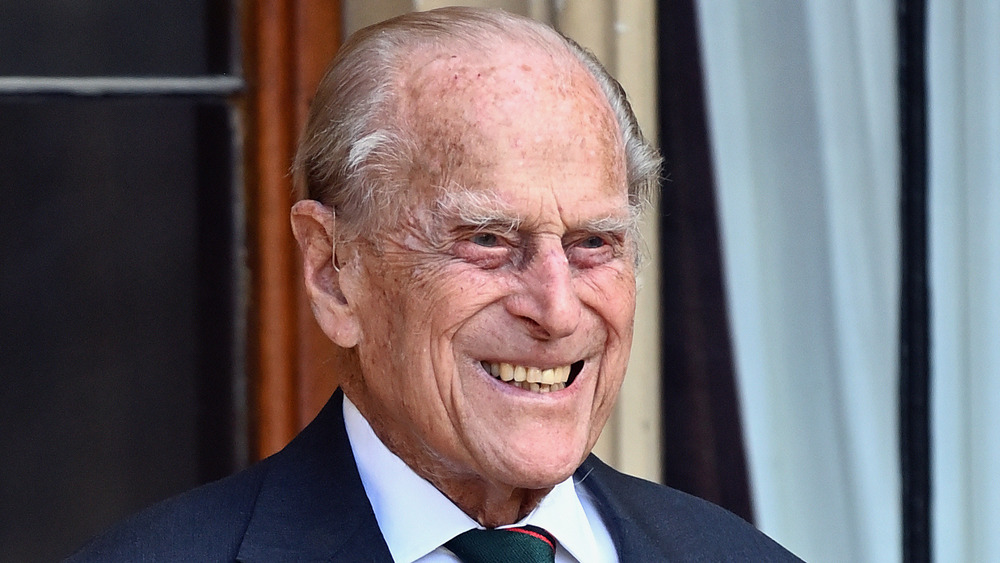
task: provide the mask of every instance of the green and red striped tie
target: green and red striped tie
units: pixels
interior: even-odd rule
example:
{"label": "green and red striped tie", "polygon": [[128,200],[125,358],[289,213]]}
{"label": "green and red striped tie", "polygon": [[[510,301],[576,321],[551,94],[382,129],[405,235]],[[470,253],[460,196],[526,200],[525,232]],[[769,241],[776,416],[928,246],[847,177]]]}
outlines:
{"label": "green and red striped tie", "polygon": [[554,537],[543,529],[536,526],[527,525],[519,527],[500,529],[474,529],[460,534],[444,545],[465,563],[553,563],[556,543]]}

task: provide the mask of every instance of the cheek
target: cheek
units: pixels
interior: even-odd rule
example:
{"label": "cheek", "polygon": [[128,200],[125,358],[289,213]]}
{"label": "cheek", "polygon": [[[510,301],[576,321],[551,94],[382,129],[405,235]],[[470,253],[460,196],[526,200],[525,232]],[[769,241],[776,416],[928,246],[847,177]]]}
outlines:
{"label": "cheek", "polygon": [[635,310],[636,290],[635,278],[630,270],[608,267],[592,270],[580,279],[582,298],[601,319],[608,329],[620,339],[630,340]]}
{"label": "cheek", "polygon": [[465,264],[444,259],[415,261],[395,262],[371,272],[368,277],[370,299],[360,309],[364,341],[372,352],[370,360],[385,363],[391,357],[394,364],[406,363],[409,368],[416,367],[415,363],[437,362],[449,356],[455,334],[482,310],[501,296],[505,283],[500,275],[482,271]]}
{"label": "cheek", "polygon": [[412,312],[419,322],[427,323],[436,338],[449,339],[471,319],[475,318],[482,310],[502,297],[510,283],[506,276],[499,274],[495,271],[484,271],[462,262],[455,262],[432,273],[423,272],[415,273],[415,281],[411,291],[421,296],[413,301],[414,308]]}

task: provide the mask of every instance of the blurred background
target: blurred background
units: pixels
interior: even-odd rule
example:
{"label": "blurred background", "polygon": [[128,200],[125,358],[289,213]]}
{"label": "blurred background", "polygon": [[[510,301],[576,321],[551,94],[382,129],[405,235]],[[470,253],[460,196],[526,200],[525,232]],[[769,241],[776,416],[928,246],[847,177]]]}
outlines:
{"label": "blurred background", "polygon": [[[985,0],[815,0],[485,0],[461,4],[498,7],[545,21],[592,50],[626,87],[645,133],[662,147],[667,176],[644,228],[649,259],[643,269],[632,363],[618,407],[596,451],[620,469],[700,495],[745,517],[807,561],[988,561],[1000,551],[1000,417],[993,406],[1000,398],[1000,4]],[[64,557],[109,524],[153,502],[231,473],[279,449],[317,412],[337,384],[340,357],[317,329],[304,302],[287,214],[294,197],[288,170],[307,104],[326,64],[349,32],[393,15],[457,2],[406,0],[36,0],[0,3],[0,363],[0,561],[51,561]]]}

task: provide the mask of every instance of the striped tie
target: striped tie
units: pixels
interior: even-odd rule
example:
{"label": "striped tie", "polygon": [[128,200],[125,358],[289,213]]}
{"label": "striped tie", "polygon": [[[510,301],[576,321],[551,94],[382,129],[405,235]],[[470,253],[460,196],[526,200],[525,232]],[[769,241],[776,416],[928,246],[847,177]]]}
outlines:
{"label": "striped tie", "polygon": [[528,526],[500,529],[475,529],[462,533],[445,544],[463,563],[554,563],[555,541],[553,536],[543,529],[535,526]]}

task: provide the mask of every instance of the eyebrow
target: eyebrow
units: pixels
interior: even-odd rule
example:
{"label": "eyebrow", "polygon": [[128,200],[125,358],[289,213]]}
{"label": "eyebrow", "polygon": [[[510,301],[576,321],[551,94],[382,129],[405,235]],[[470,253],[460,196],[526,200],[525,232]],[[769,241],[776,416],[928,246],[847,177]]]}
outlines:
{"label": "eyebrow", "polygon": [[[519,216],[510,206],[494,193],[472,191],[454,183],[447,188],[443,188],[440,195],[435,202],[435,214],[442,219],[456,220],[465,225],[478,229],[493,229],[508,232],[518,231],[524,222],[524,218]],[[574,231],[587,231],[607,233],[629,233],[637,229],[636,215],[626,208],[624,216],[610,215],[587,220],[573,227]]]}
{"label": "eyebrow", "polygon": [[635,229],[637,225],[633,215],[630,213],[625,216],[606,216],[586,221],[577,230],[611,233],[628,233]]}
{"label": "eyebrow", "polygon": [[523,223],[523,218],[519,217],[507,203],[494,193],[490,192],[475,192],[453,183],[452,185],[442,189],[440,195],[435,202],[434,211],[441,219],[456,220],[466,225],[479,229],[491,228],[511,232],[518,230]]}

